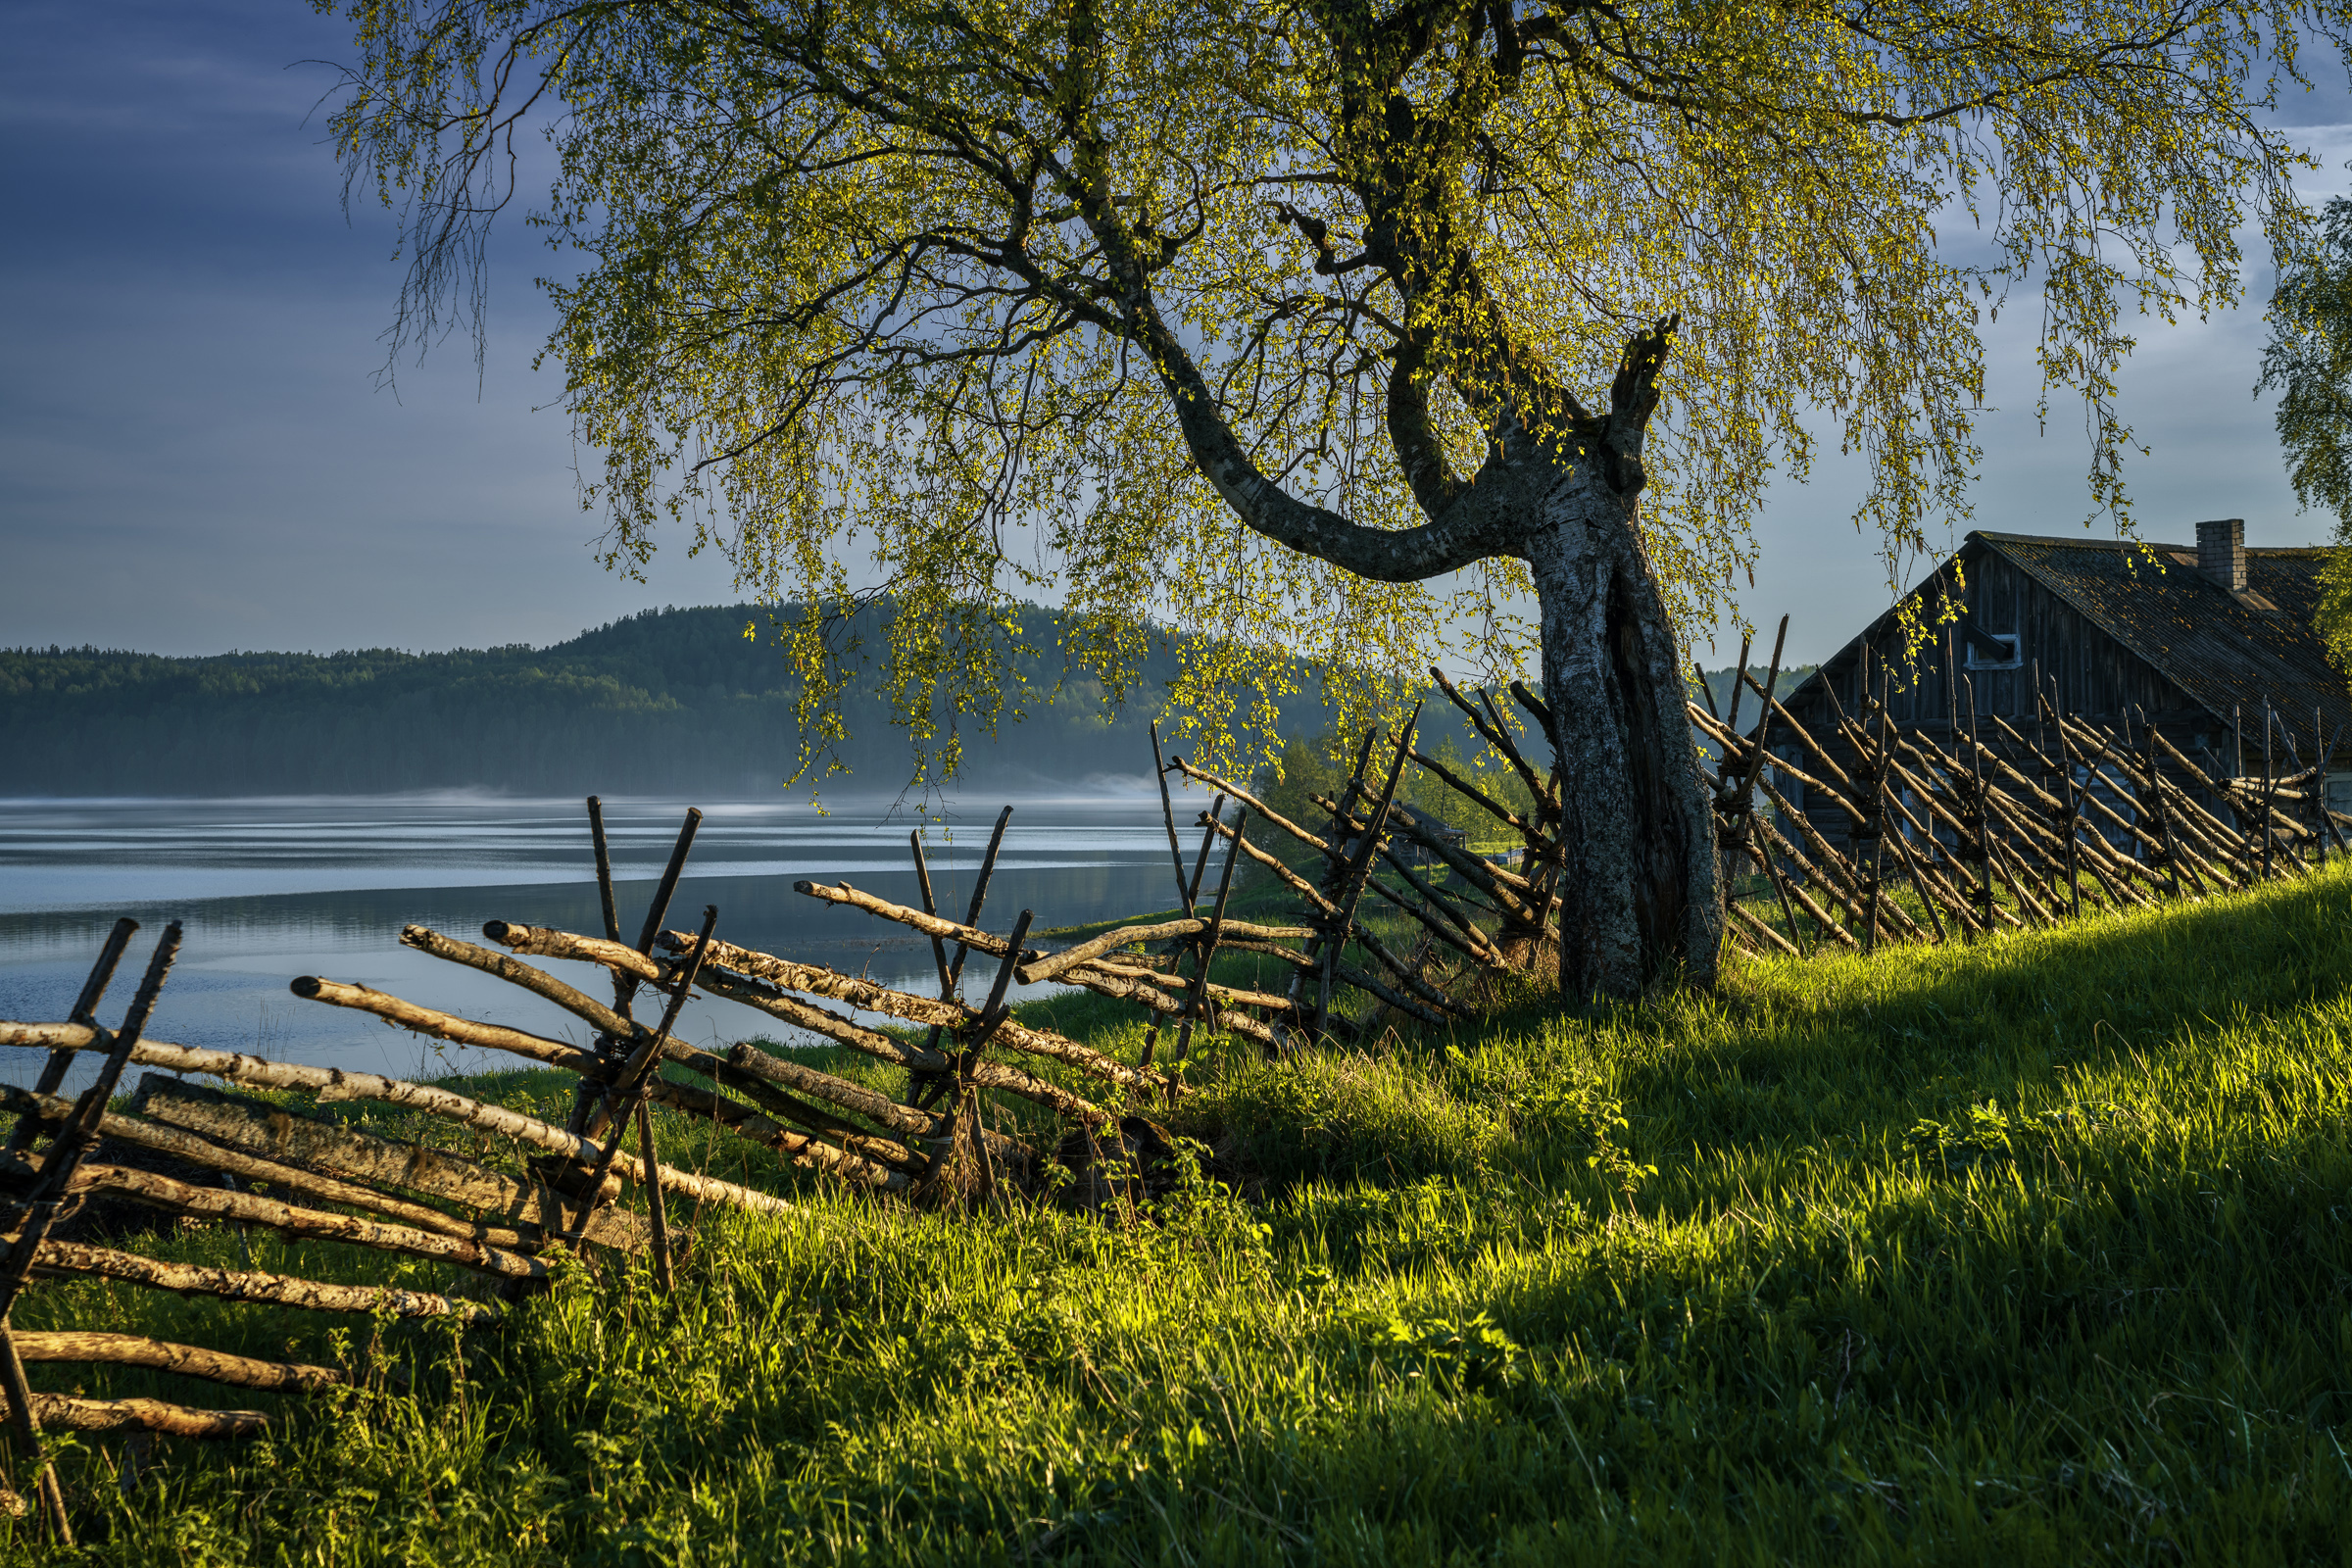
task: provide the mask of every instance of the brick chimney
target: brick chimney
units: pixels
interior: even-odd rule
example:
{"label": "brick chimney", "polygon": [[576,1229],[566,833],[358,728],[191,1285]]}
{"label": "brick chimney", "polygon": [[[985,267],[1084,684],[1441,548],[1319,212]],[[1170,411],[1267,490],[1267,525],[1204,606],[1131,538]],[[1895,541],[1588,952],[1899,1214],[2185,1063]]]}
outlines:
{"label": "brick chimney", "polygon": [[2208,577],[2234,594],[2243,594],[2247,588],[2247,562],[2244,544],[2244,523],[2242,518],[2200,521],[2197,525],[2198,568]]}

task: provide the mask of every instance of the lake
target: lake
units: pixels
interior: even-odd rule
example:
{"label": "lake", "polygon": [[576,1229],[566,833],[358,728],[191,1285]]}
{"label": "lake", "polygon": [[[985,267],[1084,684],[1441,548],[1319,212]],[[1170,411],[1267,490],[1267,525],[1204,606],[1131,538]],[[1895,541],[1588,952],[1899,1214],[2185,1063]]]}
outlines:
{"label": "lake", "polygon": [[[114,918],[126,913],[142,924],[97,1015],[118,1023],[167,921],[184,922],[184,947],[146,1034],[161,1041],[415,1078],[518,1064],[519,1057],[422,1040],[365,1014],[294,998],[288,980],[306,974],[367,985],[428,1006],[586,1044],[591,1031],[568,1014],[492,977],[400,947],[396,936],[411,921],[476,944],[490,918],[600,934],[602,923],[583,802],[442,795],[255,800],[0,800],[0,1018],[63,1019]],[[694,929],[706,905],[716,905],[720,939],[927,992],[937,988],[927,940],[897,924],[794,893],[795,880],[848,881],[899,904],[918,903],[907,838],[921,828],[941,911],[960,920],[1000,805],[993,800],[951,808],[932,822],[884,803],[835,806],[830,816],[799,804],[702,804],[706,814],[664,925]],[[1155,793],[1017,800],[980,925],[1002,934],[1026,907],[1040,930],[1169,907],[1177,900]],[[634,941],[689,802],[606,800],[622,933]],[[687,1006],[677,1033],[701,1045],[788,1032],[736,1004],[699,1000]],[[0,1047],[0,1077],[28,1084],[41,1055]],[[609,994],[602,970],[553,960],[546,965],[591,994]],[[967,964],[966,994],[985,996],[994,961]],[[1207,803],[1177,803],[1181,824]],[[644,999],[637,1011],[658,1019],[658,999]]]}

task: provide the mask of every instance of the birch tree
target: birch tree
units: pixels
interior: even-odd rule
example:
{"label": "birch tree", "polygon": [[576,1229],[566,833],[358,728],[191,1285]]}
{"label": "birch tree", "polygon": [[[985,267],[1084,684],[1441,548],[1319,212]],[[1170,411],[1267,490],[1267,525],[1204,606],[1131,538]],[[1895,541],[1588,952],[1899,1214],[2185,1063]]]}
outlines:
{"label": "birch tree", "polygon": [[[493,220],[516,203],[577,269],[548,284],[561,316],[550,344],[621,567],[670,534],[726,550],[747,584],[816,610],[876,590],[897,600],[890,668],[907,711],[989,696],[1000,665],[991,624],[1018,595],[1058,600],[1076,658],[1115,686],[1154,623],[1195,639],[1181,700],[1211,735],[1229,726],[1270,649],[1396,676],[1442,657],[1537,674],[1568,814],[1560,980],[1572,997],[1630,997],[1669,975],[1703,984],[1716,965],[1723,892],[1684,703],[1682,628],[1703,623],[1754,559],[1749,522],[1772,474],[1804,474],[1822,438],[1867,465],[1871,485],[1851,523],[1894,566],[1966,509],[1985,309],[2023,290],[2051,397],[2080,399],[2090,430],[2090,507],[2119,510],[2126,430],[2112,413],[2132,314],[2204,310],[2235,296],[2247,219],[2286,245],[2300,224],[2288,181],[2297,151],[2261,114],[2323,11],[2279,5],[2035,0],[356,0],[355,54],[331,125],[350,177],[399,211],[411,269],[398,331],[420,342],[466,316]],[[805,617],[788,638],[821,693],[822,633]]]}

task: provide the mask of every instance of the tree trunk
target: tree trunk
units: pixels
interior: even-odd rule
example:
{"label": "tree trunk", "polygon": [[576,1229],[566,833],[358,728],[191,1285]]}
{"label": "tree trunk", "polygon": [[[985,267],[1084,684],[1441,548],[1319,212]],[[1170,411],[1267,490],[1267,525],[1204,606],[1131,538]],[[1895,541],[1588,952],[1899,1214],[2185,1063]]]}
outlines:
{"label": "tree trunk", "polygon": [[1723,918],[1711,808],[1698,776],[1685,698],[1680,648],[1638,535],[1641,467],[1635,451],[1593,449],[1596,459],[1566,467],[1546,495],[1526,553],[1539,596],[1544,695],[1560,770],[1564,862],[1560,869],[1560,985],[1574,1003],[1637,997],[1662,979],[1703,986],[1714,978]]}

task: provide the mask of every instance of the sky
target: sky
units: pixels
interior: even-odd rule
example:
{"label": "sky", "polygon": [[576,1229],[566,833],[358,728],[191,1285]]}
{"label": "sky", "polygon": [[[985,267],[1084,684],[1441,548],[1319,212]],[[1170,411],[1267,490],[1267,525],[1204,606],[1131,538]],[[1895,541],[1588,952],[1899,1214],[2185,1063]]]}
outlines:
{"label": "sky", "polygon": [[[93,644],[181,655],[256,649],[433,648],[553,642],[648,606],[724,603],[739,598],[723,561],[663,548],[640,584],[596,564],[602,520],[579,506],[575,451],[555,372],[531,368],[552,317],[532,278],[555,261],[517,223],[494,241],[489,332],[480,377],[467,342],[451,340],[385,385],[383,343],[401,274],[389,217],[367,201],[347,211],[318,106],[350,43],[340,24],[298,0],[123,0],[108,7],[14,0],[0,72],[0,646]],[[2295,509],[2265,402],[2252,398],[2271,278],[2251,252],[2246,308],[2171,328],[2144,322],[2122,407],[2150,454],[2128,467],[2144,538],[2186,543],[2199,517],[2244,516],[2251,545],[2303,544],[2326,537],[2328,519]],[[1830,653],[1888,601],[1882,564],[1849,523],[1861,474],[1830,452],[1809,484],[1776,483],[1757,526],[1762,558],[1740,607],[1761,625],[1789,613],[1792,662]],[[1992,327],[1974,525],[2023,533],[2078,533],[2088,510],[2082,426],[2069,408],[2037,427],[2030,305]],[[2285,110],[2323,161],[2305,187],[2316,196],[2345,189],[2352,110],[2334,70],[2320,93]],[[1701,657],[1729,659],[1735,636]]]}

